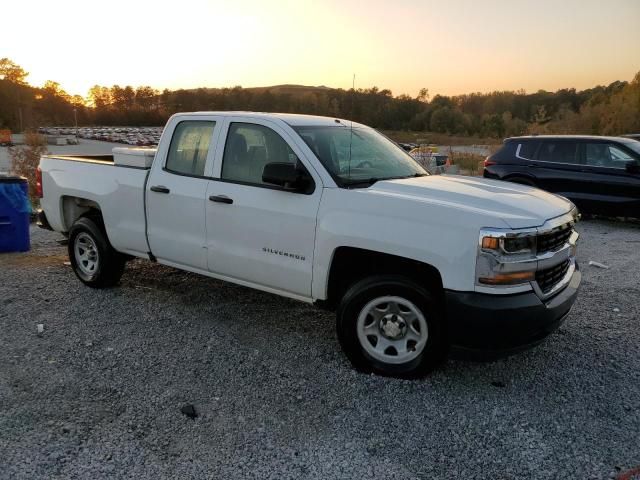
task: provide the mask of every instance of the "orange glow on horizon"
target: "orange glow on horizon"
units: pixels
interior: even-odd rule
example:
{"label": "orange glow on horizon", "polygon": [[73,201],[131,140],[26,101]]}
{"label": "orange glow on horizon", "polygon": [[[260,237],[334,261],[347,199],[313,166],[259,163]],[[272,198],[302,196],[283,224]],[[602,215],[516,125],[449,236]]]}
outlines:
{"label": "orange glow on horizon", "polygon": [[245,87],[296,84],[351,88],[352,75],[356,73],[356,88],[380,87],[415,96],[423,86],[433,95],[525,89],[530,92],[572,87],[582,89],[619,80],[631,80],[640,67],[640,28],[640,1],[618,0],[612,9],[596,0],[478,1],[397,0],[393,2],[341,0],[312,1],[248,0],[225,1],[185,0],[179,3],[117,0],[101,4],[74,0],[54,2],[23,0],[4,7],[11,18],[28,20],[6,22],[0,32],[1,56],[7,56],[30,72],[27,82],[39,86],[52,79],[69,93],[85,96],[92,85],[148,85],[154,88]]}

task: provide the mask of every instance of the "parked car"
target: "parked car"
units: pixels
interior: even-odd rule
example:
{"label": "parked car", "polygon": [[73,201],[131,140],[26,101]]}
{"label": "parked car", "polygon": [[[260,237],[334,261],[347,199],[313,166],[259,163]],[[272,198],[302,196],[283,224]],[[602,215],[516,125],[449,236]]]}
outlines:
{"label": "parked car", "polygon": [[621,137],[628,138],[635,140],[640,141],[640,133],[635,133],[637,134],[629,134],[621,135]]}
{"label": "parked car", "polygon": [[417,147],[418,147],[418,145],[414,143],[398,143],[398,144],[402,149],[406,151],[410,151]]}
{"label": "parked car", "polygon": [[526,136],[506,139],[501,149],[486,159],[484,166],[484,177],[503,180],[537,187],[567,197],[583,211],[613,216],[640,217],[640,142],[622,137],[578,136]]}
{"label": "parked car", "polygon": [[409,155],[431,174],[440,174],[444,173],[448,158],[448,155],[443,153],[439,153],[435,147],[421,146],[412,149],[409,153]]}
{"label": "parked car", "polygon": [[450,346],[471,350],[510,352],[537,344],[563,322],[577,296],[581,275],[574,258],[578,235],[574,229],[577,213],[575,206],[564,198],[524,186],[462,176],[431,176],[396,144],[367,126],[326,117],[241,112],[204,112],[173,115],[163,132],[158,149],[121,149],[111,157],[43,156],[40,163],[41,225],[69,235],[68,252],[75,275],[90,288],[116,285],[129,258],[137,257],[314,304],[336,311],[338,340],[356,368],[399,377],[425,374],[444,357]]}

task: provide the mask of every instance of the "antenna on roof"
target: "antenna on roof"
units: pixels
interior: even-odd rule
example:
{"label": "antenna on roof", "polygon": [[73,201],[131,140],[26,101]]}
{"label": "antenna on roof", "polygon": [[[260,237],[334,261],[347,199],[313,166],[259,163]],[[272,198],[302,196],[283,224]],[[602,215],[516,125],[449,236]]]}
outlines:
{"label": "antenna on roof", "polygon": [[353,126],[354,103],[355,91],[355,73],[353,74],[352,85],[351,107],[350,120],[350,136],[349,151],[348,174],[349,179],[350,177],[350,171],[352,151]]}

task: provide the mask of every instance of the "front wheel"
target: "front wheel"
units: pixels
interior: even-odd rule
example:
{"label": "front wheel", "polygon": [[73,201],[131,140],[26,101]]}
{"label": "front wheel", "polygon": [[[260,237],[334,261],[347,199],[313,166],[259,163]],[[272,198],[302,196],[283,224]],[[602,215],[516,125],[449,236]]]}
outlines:
{"label": "front wheel", "polygon": [[339,340],[347,356],[358,370],[377,373],[382,375],[402,377],[419,377],[428,373],[443,360],[446,354],[447,344],[443,329],[442,312],[439,304],[430,292],[408,279],[398,276],[386,275],[367,278],[358,282],[351,287],[344,296],[337,312],[337,332]]}
{"label": "front wheel", "polygon": [[68,252],[71,265],[77,277],[85,284],[94,288],[102,288],[116,285],[123,273],[125,265],[125,257],[115,251],[109,242],[101,222],[88,217],[82,217],[74,223],[69,232]]}

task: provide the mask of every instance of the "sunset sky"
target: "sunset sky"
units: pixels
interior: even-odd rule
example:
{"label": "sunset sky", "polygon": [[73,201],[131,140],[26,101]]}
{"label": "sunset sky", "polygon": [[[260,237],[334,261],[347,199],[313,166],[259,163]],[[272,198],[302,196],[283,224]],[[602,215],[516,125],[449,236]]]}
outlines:
{"label": "sunset sky", "polygon": [[482,0],[360,0],[282,1],[278,0],[86,1],[47,1],[23,0],[2,3],[4,21],[0,30],[0,57],[8,57],[30,72],[27,81],[38,86],[50,79],[60,82],[69,93],[85,95],[92,85],[150,85],[157,88],[221,87],[239,85],[246,87],[289,83],[349,88],[355,72],[357,89],[375,86],[415,96],[421,87],[427,87],[431,93],[452,94],[497,90],[554,90],[565,87],[586,88],[619,80],[631,80],[640,67],[640,0]]}

